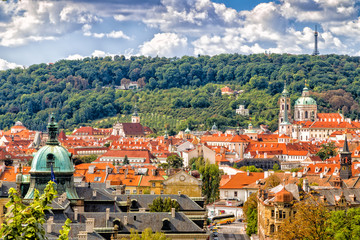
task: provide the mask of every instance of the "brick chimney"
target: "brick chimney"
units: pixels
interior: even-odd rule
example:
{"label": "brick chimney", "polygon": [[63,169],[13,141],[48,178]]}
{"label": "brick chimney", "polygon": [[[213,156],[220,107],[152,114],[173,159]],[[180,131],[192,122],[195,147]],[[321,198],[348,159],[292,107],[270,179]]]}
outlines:
{"label": "brick chimney", "polygon": [[171,214],[172,218],[175,218],[175,214],[176,214],[175,208],[171,208]]}

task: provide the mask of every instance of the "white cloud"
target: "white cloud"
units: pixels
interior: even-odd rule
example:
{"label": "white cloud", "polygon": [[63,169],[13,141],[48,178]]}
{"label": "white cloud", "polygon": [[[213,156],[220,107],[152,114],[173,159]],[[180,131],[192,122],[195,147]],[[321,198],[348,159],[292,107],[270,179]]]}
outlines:
{"label": "white cloud", "polygon": [[109,38],[121,38],[129,40],[131,38],[125,34],[121,31],[113,31],[105,35]]}
{"label": "white cloud", "polygon": [[17,67],[21,67],[21,66],[15,63],[11,63],[3,59],[0,59],[0,70],[12,69]]}
{"label": "white cloud", "polygon": [[0,4],[0,11],[1,15],[0,22],[0,46],[14,46],[23,45],[33,41],[53,40],[65,34],[81,29],[83,25],[101,21],[100,18],[90,12],[91,7],[84,9],[84,5],[66,1],[23,1],[15,2],[9,1]]}
{"label": "white cloud", "polygon": [[85,57],[79,54],[73,54],[75,55],[70,55],[65,59],[68,60],[80,60],[84,58],[85,58]]}
{"label": "white cloud", "polygon": [[159,33],[155,34],[153,39],[149,41],[144,43],[140,47],[140,52],[139,50],[140,55],[153,56],[163,56],[167,57],[180,56],[185,55],[188,47],[187,38],[174,33]]}

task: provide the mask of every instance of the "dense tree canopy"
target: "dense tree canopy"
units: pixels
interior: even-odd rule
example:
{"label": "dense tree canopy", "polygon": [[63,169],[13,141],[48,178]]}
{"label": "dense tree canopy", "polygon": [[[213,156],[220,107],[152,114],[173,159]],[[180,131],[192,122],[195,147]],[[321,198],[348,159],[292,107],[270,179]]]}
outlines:
{"label": "dense tree canopy", "polygon": [[[304,80],[307,79],[313,96],[317,101],[320,112],[340,111],[348,117],[357,118],[360,111],[359,103],[360,95],[360,57],[334,55],[312,56],[308,55],[264,54],[241,55],[237,54],[220,54],[212,57],[208,56],[173,58],[155,58],[140,56],[127,59],[123,56],[100,58],[96,57],[79,60],[61,60],[51,64],[38,64],[23,68],[0,71],[0,129],[12,126],[16,120],[22,121],[28,128],[36,130],[45,130],[48,114],[54,112],[61,128],[71,129],[80,125],[88,124],[95,120],[113,117],[129,117],[136,102],[148,126],[157,130],[163,130],[165,123],[170,125],[171,130],[183,130],[188,126],[204,130],[209,129],[214,122],[222,129],[229,126],[236,127],[246,127],[251,119],[235,115],[235,109],[240,104],[244,104],[250,111],[252,125],[268,124],[273,131],[277,128],[278,107],[277,103],[285,81],[291,94],[292,103],[299,97],[304,86]],[[144,86],[143,91],[121,90],[115,88],[121,84],[128,86],[131,81],[136,81],[140,86]],[[234,90],[245,90],[242,94],[236,96],[222,96],[220,90],[226,84]],[[102,126],[110,126],[116,119],[102,122]]]}

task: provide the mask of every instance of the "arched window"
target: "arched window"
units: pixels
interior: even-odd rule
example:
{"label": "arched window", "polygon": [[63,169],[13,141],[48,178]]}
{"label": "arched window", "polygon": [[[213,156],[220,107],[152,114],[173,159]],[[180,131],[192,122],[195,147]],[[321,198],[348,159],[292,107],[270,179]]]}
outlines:
{"label": "arched window", "polygon": [[298,111],[298,117],[300,120],[300,111]]}
{"label": "arched window", "polygon": [[47,160],[46,164],[48,168],[50,168],[52,164],[53,165],[55,162],[55,156],[54,155],[50,153],[50,154],[47,155]]}
{"label": "arched window", "polygon": [[276,225],[272,224],[270,226],[270,233],[274,233],[275,231],[275,226]]}
{"label": "arched window", "polygon": [[309,118],[308,117],[308,113],[309,112],[305,111],[305,119]]}
{"label": "arched window", "polygon": [[287,110],[289,110],[289,104],[287,104]]}
{"label": "arched window", "polygon": [[282,110],[284,110],[284,105],[282,103]]}

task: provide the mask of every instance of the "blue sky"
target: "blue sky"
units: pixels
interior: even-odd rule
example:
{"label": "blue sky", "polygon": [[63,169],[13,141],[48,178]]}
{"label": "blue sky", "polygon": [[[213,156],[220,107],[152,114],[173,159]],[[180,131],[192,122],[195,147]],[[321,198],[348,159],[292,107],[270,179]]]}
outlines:
{"label": "blue sky", "polygon": [[78,59],[89,56],[137,55],[179,57],[186,55],[213,55],[223,53],[234,53],[247,54],[269,52],[275,53],[312,54],[314,44],[313,29],[317,23],[319,31],[319,49],[321,54],[335,53],[356,56],[360,55],[360,37],[359,0],[279,0],[271,1],[249,0],[87,0],[29,1],[25,0],[17,1],[0,1],[0,70],[20,66],[28,66],[32,64],[56,62],[61,59]]}

